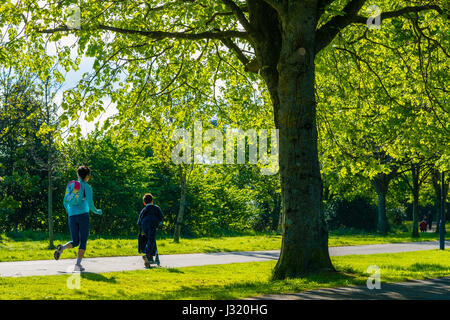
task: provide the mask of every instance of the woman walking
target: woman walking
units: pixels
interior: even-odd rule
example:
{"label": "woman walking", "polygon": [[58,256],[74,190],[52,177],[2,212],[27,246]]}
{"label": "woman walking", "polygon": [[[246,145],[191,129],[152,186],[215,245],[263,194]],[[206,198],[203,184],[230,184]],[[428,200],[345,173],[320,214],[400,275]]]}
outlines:
{"label": "woman walking", "polygon": [[76,248],[79,244],[78,254],[75,266],[73,271],[85,271],[81,264],[86,248],[86,244],[88,239],[90,223],[89,220],[89,210],[100,215],[102,214],[102,210],[96,208],[93,203],[93,194],[92,187],[87,183],[90,178],[91,172],[89,168],[85,166],[80,166],[77,170],[78,180],[69,182],[67,187],[66,194],[64,198],[64,206],[68,214],[68,221],[72,240],[63,245],[58,245],[54,254],[55,260],[58,260],[65,249]]}

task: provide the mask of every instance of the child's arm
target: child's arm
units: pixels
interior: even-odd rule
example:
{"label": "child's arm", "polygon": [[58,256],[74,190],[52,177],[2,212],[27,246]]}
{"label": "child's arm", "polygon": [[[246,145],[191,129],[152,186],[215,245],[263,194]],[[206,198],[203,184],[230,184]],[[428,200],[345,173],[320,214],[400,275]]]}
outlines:
{"label": "child's arm", "polygon": [[157,209],[157,215],[160,222],[160,226],[161,225],[164,219],[164,217],[162,211],[158,206]]}
{"label": "child's arm", "polygon": [[141,226],[142,222],[142,219],[146,209],[146,207],[144,207],[141,211],[139,215],[139,217],[137,223],[138,226]]}
{"label": "child's arm", "polygon": [[142,211],[141,211],[138,218],[137,225],[140,226],[141,224],[141,219]]}

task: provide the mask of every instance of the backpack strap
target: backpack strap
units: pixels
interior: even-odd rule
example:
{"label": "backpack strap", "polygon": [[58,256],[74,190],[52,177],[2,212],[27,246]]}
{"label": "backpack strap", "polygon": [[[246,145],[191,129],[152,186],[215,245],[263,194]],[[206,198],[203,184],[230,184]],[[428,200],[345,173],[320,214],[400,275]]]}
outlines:
{"label": "backpack strap", "polygon": [[83,189],[83,200],[87,199],[86,198],[86,191],[85,193],[86,188],[84,184],[87,182],[85,182],[82,180],[81,179],[80,185],[82,185]]}

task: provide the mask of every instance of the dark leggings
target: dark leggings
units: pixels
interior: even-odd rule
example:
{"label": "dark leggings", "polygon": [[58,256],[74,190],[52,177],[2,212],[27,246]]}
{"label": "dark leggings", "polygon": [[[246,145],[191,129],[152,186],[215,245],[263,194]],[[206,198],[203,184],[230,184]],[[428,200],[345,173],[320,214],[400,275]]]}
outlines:
{"label": "dark leggings", "polygon": [[142,222],[142,228],[144,232],[147,237],[147,243],[144,250],[145,253],[150,256],[155,256],[157,251],[156,238],[155,239],[156,233],[156,231],[158,223],[149,218],[145,218]]}
{"label": "dark leggings", "polygon": [[79,245],[79,249],[86,250],[86,244],[88,239],[89,233],[89,216],[88,212],[83,214],[69,216],[69,226],[72,239],[71,243],[74,248]]}

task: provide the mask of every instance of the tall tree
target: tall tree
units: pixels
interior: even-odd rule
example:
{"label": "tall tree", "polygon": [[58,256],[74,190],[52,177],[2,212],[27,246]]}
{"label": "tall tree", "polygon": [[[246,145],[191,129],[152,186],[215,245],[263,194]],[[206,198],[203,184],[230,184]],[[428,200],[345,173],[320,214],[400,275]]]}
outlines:
{"label": "tall tree", "polygon": [[[426,17],[429,13],[422,17],[416,13],[411,13],[389,24],[385,24],[377,31],[350,29],[341,33],[334,45],[328,49],[329,55],[320,57],[318,65],[319,75],[317,85],[324,171],[338,170],[341,175],[362,174],[370,178],[377,192],[379,215],[379,231],[386,232],[388,228],[385,207],[388,187],[393,178],[407,171],[413,171],[417,179],[417,170],[416,166],[419,162],[428,164],[427,168],[421,168],[421,172],[426,174],[430,165],[441,166],[448,161],[448,149],[444,147],[449,141],[448,112],[442,107],[446,105],[445,82],[449,80],[445,73],[447,52],[445,48],[447,28],[439,23],[428,25]],[[421,182],[415,178],[416,183],[413,194],[418,206],[418,188]]]}
{"label": "tall tree", "polygon": [[6,223],[15,230],[36,227],[36,223],[39,219],[34,218],[40,213],[39,199],[43,199],[42,188],[43,177],[40,169],[32,157],[33,151],[42,156],[47,152],[44,142],[41,138],[36,138],[44,120],[37,116],[42,109],[40,98],[42,93],[36,86],[35,77],[28,72],[11,68],[0,70],[0,106],[0,164],[2,180],[0,187],[0,192],[9,203],[9,207],[15,207],[14,211],[9,211]]}
{"label": "tall tree", "polygon": [[[117,70],[110,67],[108,63],[116,63],[120,68],[127,64],[118,56],[126,54],[128,59],[145,59],[154,55],[154,48],[166,49],[166,54],[179,59],[188,59],[179,53],[201,51],[200,46],[212,41],[216,53],[228,50],[234,54],[229,72],[233,72],[236,57],[249,72],[258,72],[268,91],[272,102],[275,127],[279,129],[279,159],[283,208],[283,237],[280,257],[274,271],[274,279],[302,276],[312,271],[333,269],[328,251],[328,237],[322,212],[321,181],[317,148],[315,85],[315,57],[347,26],[358,24],[364,29],[368,18],[359,14],[368,0],[317,0],[291,1],[287,0],[207,1],[102,1],[80,1],[81,13],[81,23],[78,29],[69,28],[62,12],[67,2],[46,3],[44,7],[32,0],[27,0],[9,8],[16,10],[13,17],[23,17],[29,34],[33,33],[31,39],[39,41],[49,34],[54,41],[60,38],[62,33],[72,32],[78,37],[79,51],[96,57],[95,70],[102,75],[102,81],[107,84],[103,93],[95,88],[91,90],[93,94],[86,100],[92,113],[101,112],[102,108],[98,96],[112,92],[112,81],[118,77]],[[385,21],[411,12],[432,11],[442,14],[443,1],[437,0],[426,4],[409,5],[408,1],[400,1],[381,14],[381,20]],[[145,81],[150,70],[148,68],[131,71]],[[82,95],[75,93],[66,101],[70,104],[82,103]],[[101,37],[108,31],[114,36],[107,41]],[[78,89],[87,89],[88,82],[83,82]]]}
{"label": "tall tree", "polygon": [[[435,192],[435,198],[436,218],[436,233],[439,233],[440,224],[441,206],[441,175],[439,171],[435,169],[430,176],[431,181],[433,188]],[[449,185],[448,179],[447,181],[444,181],[444,189],[443,187],[444,193],[444,199],[447,199],[448,192],[450,183]],[[444,218],[444,222],[446,222],[446,211],[448,210],[445,206],[447,205],[448,207],[447,201],[444,201]],[[444,229],[445,231],[445,227],[444,225]]]}
{"label": "tall tree", "polygon": [[419,194],[421,185],[423,184],[433,168],[433,166],[425,162],[424,159],[418,159],[416,158],[411,161],[410,165],[411,181],[404,175],[402,175],[408,186],[411,191],[412,196],[413,200],[413,214],[412,232],[411,236],[415,238],[419,237],[419,208]]}
{"label": "tall tree", "polygon": [[36,136],[42,140],[47,150],[47,154],[43,157],[33,148],[31,151],[37,165],[47,172],[47,199],[48,221],[49,246],[50,250],[54,248],[53,237],[54,230],[53,207],[53,195],[55,175],[57,168],[63,166],[58,155],[58,145],[62,136],[61,123],[66,123],[60,119],[60,106],[54,100],[56,95],[62,86],[61,83],[56,82],[50,75],[47,75],[44,80],[39,83],[40,88],[43,92],[41,100],[41,108],[36,115],[43,122]]}

